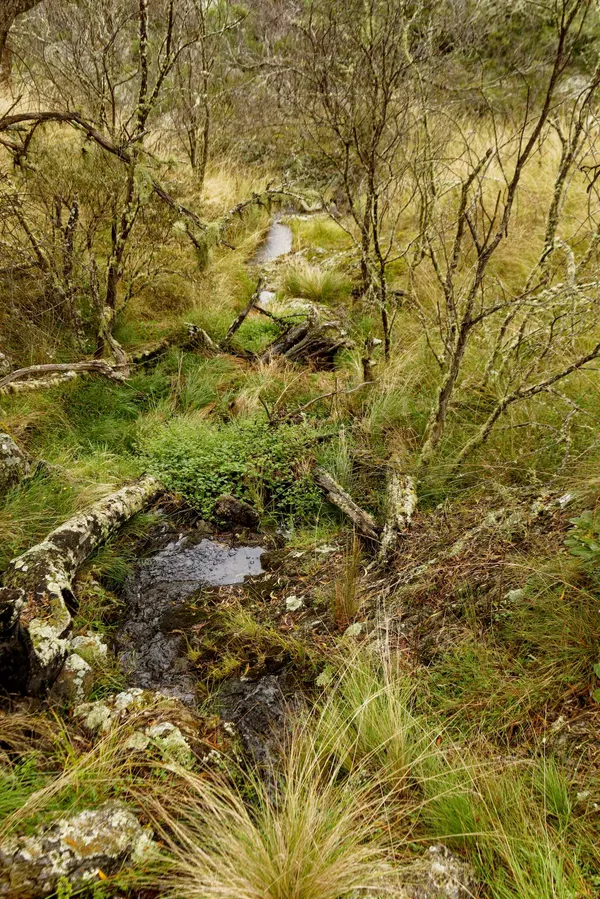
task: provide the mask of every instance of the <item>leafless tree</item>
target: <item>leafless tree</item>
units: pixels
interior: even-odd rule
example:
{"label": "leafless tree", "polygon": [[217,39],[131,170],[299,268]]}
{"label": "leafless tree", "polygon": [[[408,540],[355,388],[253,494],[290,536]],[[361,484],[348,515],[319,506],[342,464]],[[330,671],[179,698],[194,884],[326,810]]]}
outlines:
{"label": "leafless tree", "polygon": [[291,44],[292,53],[286,61],[295,123],[299,120],[311,152],[317,151],[327,176],[329,193],[337,199],[333,213],[355,241],[360,257],[363,291],[373,296],[380,313],[386,359],[390,353],[393,297],[388,291],[388,265],[408,251],[397,242],[397,224],[413,199],[416,187],[411,177],[410,140],[415,114],[411,88],[414,76],[414,56],[420,57],[426,49],[419,32],[420,5],[392,0],[311,0],[297,24],[297,40]]}
{"label": "leafless tree", "polygon": [[[526,99],[523,115],[516,124],[496,121],[492,104],[488,104],[492,128],[487,146],[470,134],[461,134],[459,123],[455,122],[445,156],[420,174],[421,192],[427,198],[428,210],[424,228],[425,255],[438,286],[433,301],[420,297],[413,268],[411,296],[440,371],[440,385],[427,422],[421,454],[421,469],[428,467],[445,433],[448,416],[462,381],[470,348],[487,343],[492,347],[483,382],[494,380],[499,396],[485,421],[459,453],[457,466],[487,439],[495,423],[510,406],[547,390],[600,355],[600,344],[589,345],[584,338],[591,321],[600,286],[590,267],[595,258],[600,239],[593,215],[576,239],[587,247],[578,259],[574,249],[559,232],[566,193],[583,157],[593,151],[598,133],[593,115],[595,98],[600,84],[600,67],[571,103],[564,101],[559,89],[569,61],[571,48],[591,7],[590,0],[556,0],[554,59],[538,106]],[[557,133],[562,148],[546,221],[544,242],[537,263],[521,285],[506,287],[492,266],[494,258],[508,236],[522,188],[523,177],[539,150],[540,141],[548,140]],[[451,153],[460,142],[460,152]]]}

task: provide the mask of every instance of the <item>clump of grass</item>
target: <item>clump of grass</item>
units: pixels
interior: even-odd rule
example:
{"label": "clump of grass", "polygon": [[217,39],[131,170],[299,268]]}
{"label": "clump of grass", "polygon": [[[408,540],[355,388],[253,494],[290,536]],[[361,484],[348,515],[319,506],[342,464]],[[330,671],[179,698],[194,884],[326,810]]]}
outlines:
{"label": "clump of grass", "polygon": [[157,807],[162,834],[172,855],[164,881],[171,896],[185,896],[189,899],[226,896],[233,899],[339,899],[364,889],[376,889],[393,876],[386,854],[381,795],[368,784],[340,782],[338,767],[329,768],[310,732],[298,733],[288,746],[275,789],[254,775],[246,773],[240,790],[225,782],[212,782],[205,777],[189,775],[185,778],[186,789],[173,812]]}
{"label": "clump of grass", "polygon": [[425,718],[414,710],[414,688],[407,676],[393,667],[389,660],[356,654],[345,666],[323,701],[316,727],[319,740],[331,755],[338,758],[343,770],[349,774],[358,769],[364,769],[386,784],[391,796],[403,788],[408,777],[418,775],[435,749],[434,733]]}
{"label": "clump of grass", "polygon": [[508,762],[499,767],[498,763],[483,762],[463,751],[446,768],[424,782],[425,799],[422,814],[430,837],[442,839],[454,847],[467,852],[480,878],[487,886],[491,895],[500,899],[567,899],[574,896],[592,896],[591,883],[579,858],[579,850],[586,824],[572,816],[569,781],[552,760],[527,763]]}
{"label": "clump of grass", "polygon": [[306,263],[302,263],[289,267],[284,274],[282,286],[284,294],[289,297],[300,297],[314,302],[328,305],[342,302],[349,297],[352,289],[352,282],[344,273],[334,269],[325,269]]}
{"label": "clump of grass", "polygon": [[360,610],[362,600],[359,583],[361,560],[361,555],[360,545],[355,535],[351,544],[347,549],[341,574],[335,579],[332,601],[332,608],[334,620],[338,626],[345,627],[355,618]]}

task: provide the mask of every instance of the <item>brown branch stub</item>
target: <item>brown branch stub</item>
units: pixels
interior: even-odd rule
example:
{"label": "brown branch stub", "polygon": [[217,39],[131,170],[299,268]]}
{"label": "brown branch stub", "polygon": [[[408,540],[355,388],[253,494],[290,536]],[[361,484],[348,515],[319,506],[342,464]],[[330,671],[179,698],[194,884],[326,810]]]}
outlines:
{"label": "brown branch stub", "polygon": [[314,472],[314,479],[316,484],[325,494],[328,500],[348,517],[362,536],[378,542],[380,538],[380,530],[374,517],[369,513],[359,507],[351,497],[334,479],[328,472],[318,466]]}
{"label": "brown branch stub", "polygon": [[153,477],[146,476],[99,501],[86,511],[75,516],[49,534],[45,540],[11,562],[0,591],[0,682],[5,689],[39,695],[51,684],[61,670],[67,647],[66,639],[71,625],[71,610],[76,604],[73,588],[73,580],[79,568],[96,548],[135,514],[143,509],[163,491],[162,485]]}

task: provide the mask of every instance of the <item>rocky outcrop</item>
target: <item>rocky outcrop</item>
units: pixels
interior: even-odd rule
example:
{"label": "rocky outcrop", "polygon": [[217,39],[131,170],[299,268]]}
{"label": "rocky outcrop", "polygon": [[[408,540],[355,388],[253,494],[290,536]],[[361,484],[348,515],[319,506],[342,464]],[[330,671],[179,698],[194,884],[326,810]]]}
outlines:
{"label": "rocky outcrop", "polygon": [[0,433],[0,499],[9,488],[15,485],[25,477],[31,473],[32,466],[30,460],[27,455],[7,433]]}
{"label": "rocky outcrop", "polygon": [[135,816],[121,804],[110,802],[95,810],[88,810],[66,819],[59,820],[48,829],[38,834],[7,839],[0,846],[0,896],[4,899],[35,899],[46,896],[53,892],[63,877],[76,887],[94,883],[119,871],[123,865],[140,863],[148,854],[152,837],[151,831],[141,826]]}
{"label": "rocky outcrop", "polygon": [[159,693],[133,688],[102,700],[83,703],[74,708],[73,717],[92,738],[102,738],[112,729],[119,727],[124,735],[123,749],[127,752],[139,752],[158,757],[164,761],[188,767],[192,764],[195,758],[204,755],[199,734],[199,720],[178,701],[170,699]]}
{"label": "rocky outcrop", "polygon": [[71,623],[71,612],[77,605],[72,583],[78,569],[94,550],[111,534],[163,491],[160,483],[151,477],[144,477],[100,501],[56,529],[42,542],[11,562],[0,591],[0,685],[6,690],[39,694],[54,682],[62,667],[68,651],[68,635]]}
{"label": "rocky outcrop", "polygon": [[244,750],[260,770],[268,775],[274,768],[284,738],[288,729],[288,712],[294,705],[294,696],[293,689],[285,674],[267,675],[254,682],[242,678],[229,680],[223,684],[219,697],[220,712],[224,721],[234,725]]}

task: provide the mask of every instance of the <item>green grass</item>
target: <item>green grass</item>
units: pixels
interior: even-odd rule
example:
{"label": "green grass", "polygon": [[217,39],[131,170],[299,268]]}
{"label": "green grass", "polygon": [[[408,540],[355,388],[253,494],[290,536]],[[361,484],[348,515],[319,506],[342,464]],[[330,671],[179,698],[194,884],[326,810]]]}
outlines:
{"label": "green grass", "polygon": [[318,303],[329,305],[340,303],[348,299],[352,288],[352,283],[346,275],[336,269],[326,269],[307,263],[301,263],[289,267],[284,273],[282,281],[282,288],[285,296],[294,298],[299,297]]}

